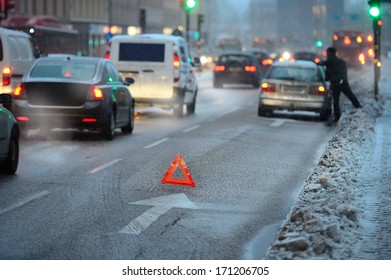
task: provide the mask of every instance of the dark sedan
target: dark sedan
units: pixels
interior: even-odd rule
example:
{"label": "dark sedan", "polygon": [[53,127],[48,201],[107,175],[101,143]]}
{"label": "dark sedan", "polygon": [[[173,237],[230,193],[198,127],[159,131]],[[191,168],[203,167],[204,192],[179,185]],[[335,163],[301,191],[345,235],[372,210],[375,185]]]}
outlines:
{"label": "dark sedan", "polygon": [[82,57],[63,55],[56,55],[37,59],[23,79],[21,84],[17,86],[14,93],[13,112],[20,125],[22,130],[39,127],[44,128],[69,128],[86,129],[101,132],[107,140],[113,140],[116,128],[121,128],[123,133],[132,133],[134,126],[134,100],[127,87],[134,81],[128,77],[124,83],[114,65],[109,61],[102,58]]}
{"label": "dark sedan", "polygon": [[219,56],[218,60],[214,68],[214,88],[221,88],[225,84],[249,84],[256,88],[259,87],[260,75],[260,70],[259,65],[256,58],[253,54],[249,53],[241,52],[232,52],[228,53],[225,53]]}

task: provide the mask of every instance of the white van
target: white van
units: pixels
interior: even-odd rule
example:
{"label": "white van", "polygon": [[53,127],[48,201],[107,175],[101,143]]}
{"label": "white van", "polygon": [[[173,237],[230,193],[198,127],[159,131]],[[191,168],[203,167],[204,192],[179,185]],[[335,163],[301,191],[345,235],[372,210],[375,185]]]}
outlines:
{"label": "white van", "polygon": [[25,33],[4,28],[0,28],[0,94],[12,94],[16,86],[35,60],[34,49],[31,37]]}
{"label": "white van", "polygon": [[145,106],[154,106],[166,109],[173,109],[176,116],[181,118],[184,114],[184,104],[188,114],[193,114],[195,110],[197,91],[197,83],[192,62],[186,41],[182,37],[158,34],[144,34],[135,36],[121,35],[114,36],[110,41],[110,47],[109,58],[118,69],[123,78],[128,77],[132,77],[135,81],[129,90],[131,91],[137,105]]}

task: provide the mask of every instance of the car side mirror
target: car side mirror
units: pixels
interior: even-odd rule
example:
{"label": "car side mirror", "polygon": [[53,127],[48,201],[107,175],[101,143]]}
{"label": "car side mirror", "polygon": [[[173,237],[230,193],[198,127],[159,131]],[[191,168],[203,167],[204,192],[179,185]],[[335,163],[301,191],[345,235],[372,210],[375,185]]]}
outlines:
{"label": "car side mirror", "polygon": [[130,77],[126,77],[125,80],[125,85],[129,86],[130,85],[135,83],[135,80],[134,79]]}
{"label": "car side mirror", "polygon": [[0,103],[4,105],[4,106],[9,105],[11,104],[12,100],[12,96],[9,94],[0,94]]}

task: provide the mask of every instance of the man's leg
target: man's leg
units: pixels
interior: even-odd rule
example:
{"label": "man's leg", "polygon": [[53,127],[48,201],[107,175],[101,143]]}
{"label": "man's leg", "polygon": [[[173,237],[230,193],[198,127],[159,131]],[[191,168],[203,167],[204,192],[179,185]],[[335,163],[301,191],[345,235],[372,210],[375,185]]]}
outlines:
{"label": "man's leg", "polygon": [[341,115],[340,108],[340,95],[341,91],[338,86],[332,89],[333,99],[333,105],[334,117],[334,121],[338,121]]}
{"label": "man's leg", "polygon": [[342,85],[342,91],[348,98],[355,107],[356,108],[360,108],[361,106],[361,105],[357,98],[352,91],[348,82],[346,81],[344,81]]}

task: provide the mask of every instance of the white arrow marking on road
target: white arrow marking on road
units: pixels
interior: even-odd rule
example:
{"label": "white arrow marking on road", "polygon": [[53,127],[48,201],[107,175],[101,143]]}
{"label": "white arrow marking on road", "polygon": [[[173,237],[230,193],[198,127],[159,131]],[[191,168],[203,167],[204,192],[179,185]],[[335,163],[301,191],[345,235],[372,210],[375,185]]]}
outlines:
{"label": "white arrow marking on road", "polygon": [[176,194],[158,197],[140,201],[132,202],[128,204],[143,205],[149,205],[153,207],[142,214],[133,220],[118,233],[131,234],[139,234],[146,229],[162,215],[169,211],[172,208],[176,208],[197,209],[197,206],[191,201],[188,198],[185,194],[181,193],[180,194]]}
{"label": "white arrow marking on road", "polygon": [[282,120],[280,119],[275,121],[269,126],[274,127],[278,127],[282,126],[285,122],[285,120]]}

